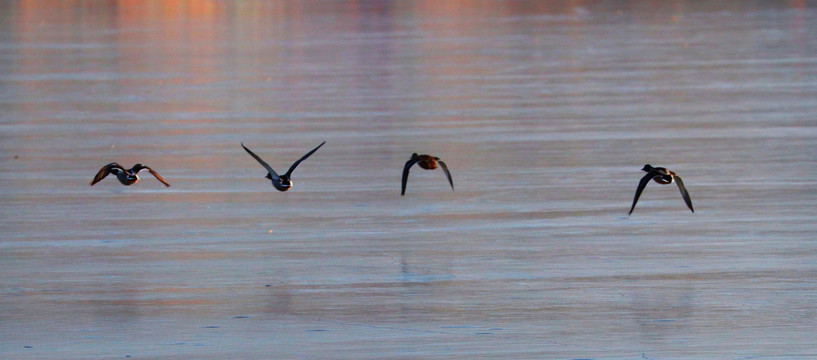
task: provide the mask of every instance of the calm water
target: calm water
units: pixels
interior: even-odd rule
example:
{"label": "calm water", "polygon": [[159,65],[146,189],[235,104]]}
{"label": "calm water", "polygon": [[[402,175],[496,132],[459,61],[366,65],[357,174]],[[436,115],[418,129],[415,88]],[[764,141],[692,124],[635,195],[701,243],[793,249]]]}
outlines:
{"label": "calm water", "polygon": [[[803,1],[761,1],[711,5],[698,1],[494,1],[334,2],[122,1],[0,2],[0,354],[7,359],[165,358],[170,359],[348,358],[353,359],[676,359],[817,359],[817,119],[817,8]],[[626,216],[644,163],[672,168],[685,180],[697,212],[687,210],[675,186],[649,185],[631,218]],[[89,188],[94,172],[111,161],[149,164],[173,185],[167,189],[148,174],[137,184],[126,188],[111,178]],[[280,194],[263,178],[265,171],[239,147],[242,141],[280,171],[325,139],[328,143],[294,171],[294,190]],[[442,172],[413,169],[405,198],[399,195],[401,168],[412,152],[440,155],[452,171],[457,191],[451,191]]]}

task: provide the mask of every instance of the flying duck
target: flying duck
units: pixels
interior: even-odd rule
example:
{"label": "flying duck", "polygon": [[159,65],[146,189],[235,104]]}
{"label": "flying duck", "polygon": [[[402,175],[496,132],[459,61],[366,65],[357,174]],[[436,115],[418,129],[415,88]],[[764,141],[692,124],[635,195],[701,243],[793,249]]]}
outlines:
{"label": "flying duck", "polygon": [[171,186],[156,172],[149,167],[138,163],[134,165],[131,169],[126,169],[118,163],[114,162],[101,168],[90,184],[92,186],[106,177],[107,175],[112,174],[116,175],[117,179],[124,185],[129,186],[139,181],[138,173],[144,170],[146,170],[152,174],[156,179],[163,183],[167,187]]}
{"label": "flying duck", "polygon": [[648,173],[641,179],[637,188],[632,206],[628,214],[628,216],[632,213],[641,194],[648,183],[652,180],[659,184],[666,185],[676,182],[680,190],[681,194],[689,209],[694,213],[694,211],[689,194],[688,193],[680,176],[677,176],[674,172],[662,167],[653,167],[649,164],[647,164],[641,169]]}
{"label": "flying duck", "polygon": [[453,181],[450,173],[445,163],[438,157],[425,154],[419,156],[417,153],[413,153],[410,159],[405,164],[402,175],[402,187],[401,196],[405,195],[407,181],[410,169],[414,164],[418,164],[422,168],[428,170],[436,170],[438,163],[445,173],[451,186],[453,192],[454,188]]}
{"label": "flying duck", "polygon": [[268,172],[266,178],[271,180],[273,186],[278,190],[282,192],[289,190],[292,186],[292,182],[290,178],[291,174],[299,164],[310,156],[326,143],[324,140],[322,143],[292,164],[286,174],[282,175],[278,175],[268,164],[255,154],[242,143],[242,146],[248,154],[249,154],[265,168]]}

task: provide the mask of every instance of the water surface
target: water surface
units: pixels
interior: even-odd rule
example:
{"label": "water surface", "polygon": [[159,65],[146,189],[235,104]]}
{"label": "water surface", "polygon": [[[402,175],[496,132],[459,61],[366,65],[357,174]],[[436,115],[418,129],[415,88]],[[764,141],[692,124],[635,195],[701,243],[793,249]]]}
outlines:
{"label": "water surface", "polygon": [[[161,1],[53,2],[18,1],[0,4],[0,354],[13,359],[163,358],[167,359],[282,358],[413,358],[764,359],[817,357],[817,241],[817,171],[817,9],[801,1],[703,4],[697,1],[569,2],[550,1],[284,2]],[[649,185],[631,217],[627,213],[644,163],[671,168],[684,178],[697,211],[690,213],[674,186]],[[89,188],[94,172],[111,161],[149,164],[173,185],[168,189],[147,174],[138,184],[125,188],[111,178]],[[239,147],[242,141],[280,171],[325,139],[327,144],[296,169],[293,190],[280,194],[263,178],[265,171]],[[452,170],[456,191],[452,192],[441,171],[412,170],[405,198],[399,195],[401,168],[412,152],[440,155]]]}

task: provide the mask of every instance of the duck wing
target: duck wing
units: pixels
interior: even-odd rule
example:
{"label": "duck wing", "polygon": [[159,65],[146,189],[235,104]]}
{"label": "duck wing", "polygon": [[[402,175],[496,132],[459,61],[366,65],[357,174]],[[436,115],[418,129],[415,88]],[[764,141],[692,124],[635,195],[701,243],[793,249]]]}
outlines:
{"label": "duck wing", "polygon": [[92,186],[103,179],[111,173],[111,169],[116,168],[124,172],[126,170],[119,164],[115,162],[104,166],[98,172],[90,183],[90,186]]}
{"label": "duck wing", "polygon": [[151,174],[158,180],[163,183],[166,187],[170,187],[170,184],[165,181],[158,173],[149,167],[141,164],[136,164],[132,170],[133,170],[134,174],[137,174],[143,170],[146,170]]}
{"label": "duck wing", "polygon": [[419,158],[413,157],[405,163],[402,175],[402,186],[401,195],[402,197],[405,193],[407,182],[408,177],[410,168],[420,160]]}
{"label": "duck wing", "polygon": [[285,175],[288,179],[291,175],[291,174],[299,164],[310,156],[326,143],[326,141],[324,141],[319,145],[313,149],[298,160],[294,162]]}
{"label": "duck wing", "polygon": [[453,192],[454,188],[452,177],[448,169],[446,164],[442,161],[441,160],[437,160],[437,162],[442,168],[445,173],[450,184]]}
{"label": "duck wing", "polygon": [[249,149],[242,143],[241,144],[241,145],[245,150],[248,153],[268,171],[269,175],[271,175],[272,179],[276,181],[281,181],[278,179],[280,179],[277,173],[264,161]]}
{"label": "duck wing", "polygon": [[632,213],[643,191],[646,186],[656,175],[653,171],[650,171],[641,179],[638,185],[634,198],[631,208],[628,214],[628,217]]}
{"label": "duck wing", "polygon": [[691,199],[688,193],[682,180],[679,176],[675,175],[674,179],[678,186],[683,198],[687,205],[690,210],[694,213],[694,210],[691,201]]}

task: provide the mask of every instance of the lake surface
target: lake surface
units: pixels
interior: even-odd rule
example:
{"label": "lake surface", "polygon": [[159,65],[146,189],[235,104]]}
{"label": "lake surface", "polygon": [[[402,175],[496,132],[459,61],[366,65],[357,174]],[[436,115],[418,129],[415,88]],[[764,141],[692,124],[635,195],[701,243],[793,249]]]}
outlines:
{"label": "lake surface", "polygon": [[[316,359],[806,359],[817,358],[817,22],[817,7],[804,1],[701,2],[697,1],[357,1],[256,2],[255,1],[115,1],[0,2],[0,354],[5,359]],[[684,179],[696,210],[690,213],[675,186],[648,185],[632,216],[626,216],[645,163],[671,168]],[[240,148],[242,142],[280,171],[325,139],[326,145],[296,168],[293,190],[278,193],[264,177],[266,171]],[[112,176],[90,188],[88,184],[101,166],[114,161],[127,166],[146,163],[173,185],[167,189],[145,172],[134,186],[123,187]],[[456,191],[451,191],[443,172],[412,168],[406,196],[400,197],[401,170],[413,151],[441,156],[452,172]]]}

